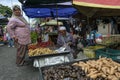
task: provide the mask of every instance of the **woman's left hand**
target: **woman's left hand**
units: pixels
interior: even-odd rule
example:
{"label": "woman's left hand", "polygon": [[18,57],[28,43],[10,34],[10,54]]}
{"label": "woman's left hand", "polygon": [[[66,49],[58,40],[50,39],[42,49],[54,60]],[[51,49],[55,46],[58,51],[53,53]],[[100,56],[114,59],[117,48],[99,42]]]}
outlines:
{"label": "woman's left hand", "polygon": [[15,37],[13,38],[15,42],[18,42],[18,38]]}

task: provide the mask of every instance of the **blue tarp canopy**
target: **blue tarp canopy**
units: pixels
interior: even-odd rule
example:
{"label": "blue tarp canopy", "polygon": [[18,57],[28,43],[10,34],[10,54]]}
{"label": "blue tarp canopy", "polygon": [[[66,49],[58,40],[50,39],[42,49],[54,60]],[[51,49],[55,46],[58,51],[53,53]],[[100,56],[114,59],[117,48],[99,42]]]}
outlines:
{"label": "blue tarp canopy", "polygon": [[73,7],[71,2],[65,2],[67,3],[62,3],[52,4],[48,4],[34,5],[28,5],[30,6],[23,5],[23,7],[22,7],[24,12],[25,12],[28,17],[33,18],[38,18],[53,17],[69,17],[77,13],[77,10]]}
{"label": "blue tarp canopy", "polygon": [[19,0],[19,2],[21,2],[23,4],[27,5],[31,5],[44,4],[57,3],[59,3],[71,1],[73,0]]}

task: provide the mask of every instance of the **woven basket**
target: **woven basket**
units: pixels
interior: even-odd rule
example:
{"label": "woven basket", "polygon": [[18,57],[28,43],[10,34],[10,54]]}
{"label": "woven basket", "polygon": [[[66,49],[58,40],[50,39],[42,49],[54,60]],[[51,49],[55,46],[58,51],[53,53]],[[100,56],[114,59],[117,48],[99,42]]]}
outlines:
{"label": "woven basket", "polygon": [[108,35],[103,35],[102,42],[101,44],[106,45],[108,44],[120,42],[120,35],[114,35],[106,36]]}

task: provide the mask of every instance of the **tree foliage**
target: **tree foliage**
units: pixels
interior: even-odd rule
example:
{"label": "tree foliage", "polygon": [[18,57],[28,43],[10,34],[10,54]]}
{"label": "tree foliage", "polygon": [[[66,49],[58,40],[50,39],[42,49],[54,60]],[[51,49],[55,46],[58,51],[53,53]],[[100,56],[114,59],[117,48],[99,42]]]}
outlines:
{"label": "tree foliage", "polygon": [[0,14],[2,14],[2,15],[7,17],[11,17],[12,13],[12,12],[11,8],[7,6],[2,6],[4,5],[0,4]]}

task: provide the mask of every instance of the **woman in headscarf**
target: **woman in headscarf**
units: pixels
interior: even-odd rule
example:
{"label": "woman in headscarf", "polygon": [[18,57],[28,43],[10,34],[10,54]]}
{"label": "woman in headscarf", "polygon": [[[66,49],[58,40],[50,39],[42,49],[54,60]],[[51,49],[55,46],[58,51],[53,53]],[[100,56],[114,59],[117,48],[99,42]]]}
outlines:
{"label": "woman in headscarf", "polygon": [[31,43],[30,34],[30,28],[28,27],[30,27],[26,20],[25,19],[22,15],[22,13],[20,7],[21,6],[15,5],[13,7],[13,14],[9,21],[9,23],[7,25],[7,30],[10,35],[10,37],[14,39],[16,46],[17,50],[16,61],[17,66],[23,66],[25,62],[25,57],[27,52],[28,44]]}

